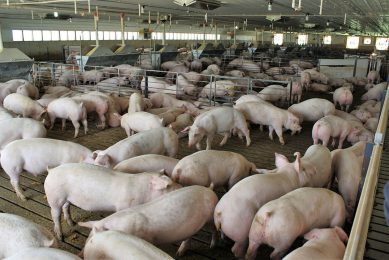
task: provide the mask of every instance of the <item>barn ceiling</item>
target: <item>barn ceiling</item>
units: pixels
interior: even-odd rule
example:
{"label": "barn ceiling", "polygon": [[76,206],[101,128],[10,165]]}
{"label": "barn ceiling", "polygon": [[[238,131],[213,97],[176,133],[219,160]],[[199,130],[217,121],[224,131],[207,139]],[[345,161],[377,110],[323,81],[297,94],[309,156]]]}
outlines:
{"label": "barn ceiling", "polygon": [[[59,13],[59,18],[67,19],[69,17],[84,19],[91,19],[96,6],[98,5],[100,20],[109,19],[114,20],[119,19],[119,13],[124,13],[129,20],[147,24],[149,19],[149,11],[151,23],[155,23],[158,16],[171,15],[172,24],[202,26],[207,15],[207,25],[216,24],[230,28],[235,22],[241,30],[244,27],[249,30],[256,28],[261,30],[274,29],[296,31],[308,30],[323,31],[333,31],[355,33],[389,34],[389,0],[263,0],[219,0],[220,7],[212,10],[212,3],[216,0],[200,0],[196,2],[204,2],[203,9],[179,5],[173,2],[189,3],[197,1],[189,0],[154,0],[134,1],[110,0],[106,1],[90,0],[37,0],[33,1],[23,0],[1,0],[0,5],[0,19],[16,19],[20,20],[36,18],[52,18],[54,10]],[[143,8],[143,13],[139,15],[139,3]],[[294,1],[296,8],[291,8]],[[272,7],[269,12],[269,1]],[[171,23],[168,16],[168,23]]]}

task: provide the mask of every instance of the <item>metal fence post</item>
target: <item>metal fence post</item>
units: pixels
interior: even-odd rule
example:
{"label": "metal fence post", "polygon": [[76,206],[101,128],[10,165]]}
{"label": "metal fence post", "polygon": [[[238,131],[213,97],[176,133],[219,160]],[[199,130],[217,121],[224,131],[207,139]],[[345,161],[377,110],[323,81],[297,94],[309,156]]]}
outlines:
{"label": "metal fence post", "polygon": [[145,98],[148,98],[148,79],[147,72],[146,70],[144,74],[145,80],[145,88],[144,92]]}

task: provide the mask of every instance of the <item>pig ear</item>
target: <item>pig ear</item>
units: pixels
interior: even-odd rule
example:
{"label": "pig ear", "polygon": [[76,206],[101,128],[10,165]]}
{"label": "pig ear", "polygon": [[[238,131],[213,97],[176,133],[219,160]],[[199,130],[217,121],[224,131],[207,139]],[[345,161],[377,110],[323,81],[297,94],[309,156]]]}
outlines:
{"label": "pig ear", "polygon": [[277,168],[281,168],[288,164],[289,164],[289,162],[287,158],[283,155],[278,153],[275,153],[275,164]]}
{"label": "pig ear", "polygon": [[164,118],[160,118],[160,121],[163,126],[164,124]]}
{"label": "pig ear", "polygon": [[337,226],[334,227],[335,231],[341,240],[341,241],[346,242],[348,240],[348,236],[347,235],[342,228],[341,228]]}
{"label": "pig ear", "polygon": [[84,103],[82,102],[81,103],[80,101],[79,106],[81,109],[84,105]]}
{"label": "pig ear", "polygon": [[304,239],[309,240],[313,239],[318,238],[320,231],[321,230],[316,228],[312,230],[304,235]]}
{"label": "pig ear", "polygon": [[166,188],[170,185],[172,184],[172,180],[169,177],[165,176],[159,176],[154,178],[153,178],[151,182],[152,182],[153,187],[158,190],[161,190]]}
{"label": "pig ear", "polygon": [[296,158],[296,159],[294,163],[294,167],[296,171],[296,172],[300,172],[301,166],[301,154],[299,152],[295,152],[294,155]]}
{"label": "pig ear", "polygon": [[121,115],[117,113],[113,113],[113,115],[117,117],[117,118],[121,120],[122,116]]}
{"label": "pig ear", "polygon": [[96,159],[98,155],[101,151],[102,150],[97,150],[93,152],[92,155],[92,159]]}
{"label": "pig ear", "polygon": [[190,126],[187,127],[180,132],[182,133],[188,133],[190,130]]}

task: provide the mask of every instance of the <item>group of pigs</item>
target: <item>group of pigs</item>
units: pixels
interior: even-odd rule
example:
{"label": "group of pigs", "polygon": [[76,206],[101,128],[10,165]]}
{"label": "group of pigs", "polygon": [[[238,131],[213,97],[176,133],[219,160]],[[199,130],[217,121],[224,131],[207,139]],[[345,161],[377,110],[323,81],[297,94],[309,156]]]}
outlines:
{"label": "group of pigs", "polygon": [[[232,251],[238,257],[254,258],[258,247],[264,243],[274,248],[271,258],[283,257],[297,237],[304,235],[308,242],[288,255],[286,259],[342,258],[347,236],[341,228],[347,216],[351,221],[356,201],[365,143],[359,141],[371,141],[376,124],[380,109],[380,100],[386,85],[369,83],[366,87],[369,91],[361,98],[367,101],[351,114],[335,109],[335,105],[325,99],[310,99],[291,106],[288,110],[281,109],[268,102],[259,94],[242,95],[233,107],[219,107],[201,110],[192,103],[174,98],[168,94],[157,91],[147,99],[137,93],[124,98],[95,91],[79,95],[64,87],[48,87],[44,95],[38,100],[39,94],[34,86],[23,80],[15,80],[4,83],[0,91],[4,108],[0,107],[0,162],[19,198],[26,199],[19,184],[19,176],[24,170],[36,176],[48,171],[44,187],[54,223],[54,230],[58,239],[62,239],[61,214],[69,225],[74,226],[69,209],[71,204],[88,211],[116,212],[100,220],[77,223],[92,230],[83,251],[85,259],[110,258],[120,259],[122,255],[130,255],[137,259],[172,259],[153,245],[182,242],[176,254],[183,255],[190,245],[190,237],[194,235],[208,222],[214,222],[217,231],[235,241]],[[245,136],[247,146],[251,143],[248,122],[268,126],[271,140],[275,131],[281,144],[284,144],[283,129],[289,129],[293,134],[302,130],[302,121],[316,122],[312,130],[314,145],[310,146],[302,157],[298,151],[294,162],[289,162],[285,155],[275,154],[275,170],[258,170],[255,165],[236,152],[210,150],[216,133],[223,135],[222,146],[231,135]],[[74,255],[55,249],[44,248],[55,246],[56,242],[50,232],[24,218],[1,212],[0,219],[4,240],[0,245],[0,256],[21,259],[27,256],[61,256],[65,259],[78,259]],[[93,151],[76,143],[46,138],[46,127],[52,127],[56,118],[62,118],[63,128],[67,119],[72,121],[77,137],[81,121],[87,132],[87,113],[96,112],[101,122],[100,126],[123,127],[129,136],[104,150]],[[201,149],[200,142],[206,136],[207,150],[194,153],[180,160],[175,159],[178,151],[178,132],[189,132],[188,145]],[[330,152],[326,147],[331,138],[339,141],[339,149],[346,137],[354,146]],[[334,91],[334,102],[347,107],[350,94],[342,95]],[[212,190],[224,187],[229,190],[220,200]],[[244,70],[259,73],[254,65],[237,63],[237,66],[247,66]],[[340,195],[328,190],[335,177]],[[218,237],[216,231],[210,246],[215,246]],[[24,116],[15,119],[13,113]],[[322,139],[323,145],[315,144]]]}

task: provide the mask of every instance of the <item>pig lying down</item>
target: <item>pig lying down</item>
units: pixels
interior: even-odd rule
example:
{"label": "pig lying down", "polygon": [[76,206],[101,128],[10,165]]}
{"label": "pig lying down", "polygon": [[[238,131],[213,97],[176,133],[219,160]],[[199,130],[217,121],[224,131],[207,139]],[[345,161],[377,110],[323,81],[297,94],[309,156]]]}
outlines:
{"label": "pig lying down", "polygon": [[72,163],[62,165],[53,169],[48,169],[48,175],[45,181],[44,187],[48,202],[51,208],[51,212],[54,223],[54,229],[58,239],[62,239],[62,234],[60,222],[61,210],[62,209],[65,219],[70,226],[74,226],[70,215],[69,206],[71,204],[88,211],[117,211],[146,203],[164,194],[182,187],[171,181],[169,177],[156,173],[126,174],[114,171],[103,167],[87,164]]}
{"label": "pig lying down", "polygon": [[103,151],[99,150],[93,152],[94,164],[110,168],[127,159],[137,156],[147,154],[159,154],[163,155],[165,154],[171,157],[175,157],[178,150],[178,136],[171,128],[156,128],[144,132],[138,133],[120,141],[104,150]]}
{"label": "pig lying down", "polygon": [[218,200],[216,194],[210,189],[200,186],[190,186],[171,192],[160,197],[145,204],[117,212],[99,221],[79,222],[78,224],[98,231],[113,230],[136,236],[149,242],[155,245],[166,244],[183,241],[177,252],[178,256],[182,256],[188,248],[190,244],[190,238],[195,234],[208,222],[212,220],[214,209]]}
{"label": "pig lying down", "polygon": [[2,150],[0,159],[1,165],[6,174],[10,177],[10,181],[18,197],[23,200],[27,200],[23,193],[19,185],[19,179],[20,175],[24,170],[36,176],[46,172],[48,166],[50,168],[56,167],[64,163],[79,162],[87,162],[92,163],[92,152],[84,146],[72,142],[43,138],[33,138],[29,139],[16,140],[10,143]]}
{"label": "pig lying down", "polygon": [[146,241],[135,236],[116,231],[112,231],[96,232],[92,229],[93,236],[87,240],[84,250],[84,260],[107,259],[124,259],[149,260],[153,259],[164,260],[172,260],[174,259],[158,248]]}
{"label": "pig lying down", "polygon": [[171,177],[174,168],[180,160],[173,158],[161,155],[153,154],[145,154],[125,160],[121,162],[114,167],[114,170],[127,173],[131,173],[136,174],[134,173],[151,172],[158,172],[164,169],[164,173],[170,177]]}

